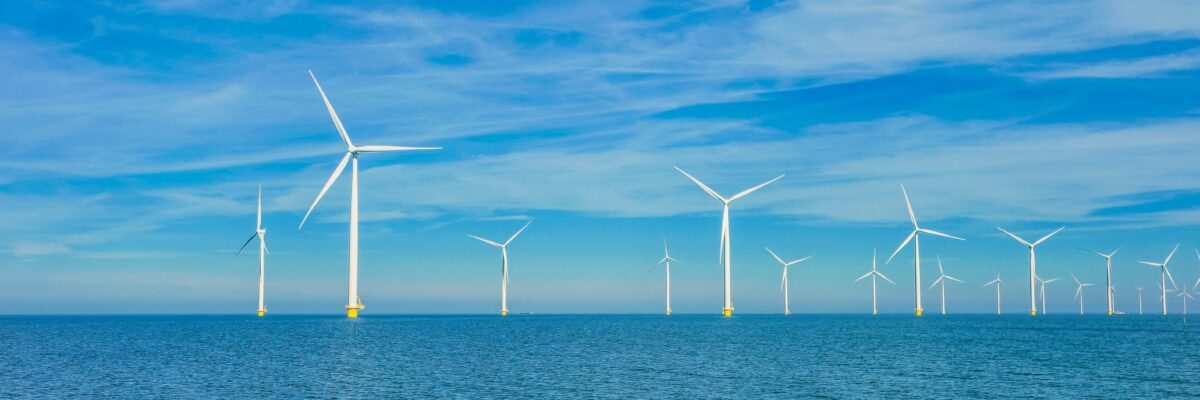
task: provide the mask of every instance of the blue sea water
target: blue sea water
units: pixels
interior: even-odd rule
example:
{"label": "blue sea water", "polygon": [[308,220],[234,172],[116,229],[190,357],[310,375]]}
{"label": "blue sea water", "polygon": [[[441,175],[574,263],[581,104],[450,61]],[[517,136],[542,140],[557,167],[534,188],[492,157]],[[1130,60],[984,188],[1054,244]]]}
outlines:
{"label": "blue sea water", "polygon": [[1043,317],[971,315],[915,318],[907,315],[738,315],[731,317],[691,315],[375,316],[351,320],[338,316],[269,316],[261,319],[253,316],[78,316],[0,317],[0,398],[281,398],[720,398],[987,398],[1010,397],[1075,398],[1196,398],[1200,393],[1200,318],[1188,326],[1180,316],[1102,316],[1052,315]]}

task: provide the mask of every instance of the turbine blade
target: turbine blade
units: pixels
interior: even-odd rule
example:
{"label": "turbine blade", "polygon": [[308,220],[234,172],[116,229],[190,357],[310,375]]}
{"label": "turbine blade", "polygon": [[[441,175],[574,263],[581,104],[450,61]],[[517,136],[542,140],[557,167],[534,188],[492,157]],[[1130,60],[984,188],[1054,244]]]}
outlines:
{"label": "turbine blade", "polygon": [[683,174],[699,186],[706,192],[719,201],[726,202],[726,200],[719,194],[700,181],[678,167],[673,167]]}
{"label": "turbine blade", "polygon": [[330,177],[306,213],[298,229],[302,229],[307,219],[315,207],[344,170],[349,159],[350,161],[351,153],[347,152],[339,163]]}
{"label": "turbine blade", "polygon": [[927,229],[922,228],[918,229],[922,232],[944,237],[954,239],[966,241],[963,238],[954,236],[939,232]]}
{"label": "turbine blade", "polygon": [[371,145],[367,146],[361,146],[354,148],[361,152],[379,152],[402,151],[431,150],[441,150],[443,147],[415,147],[399,146],[377,145]]}
{"label": "turbine blade", "polygon": [[1177,244],[1173,249],[1166,259],[1166,260],[1162,263],[1165,267],[1169,262],[1180,246]]}
{"label": "turbine blade", "polygon": [[260,183],[258,195],[257,218],[256,224],[257,226],[256,230],[261,230],[262,226],[262,187]]}
{"label": "turbine blade", "polygon": [[1082,284],[1072,272],[1071,276],[1074,281],[1078,284]]}
{"label": "turbine blade", "polygon": [[768,248],[764,247],[768,253],[769,253],[782,265],[787,265],[787,263],[775,253],[771,250]]}
{"label": "turbine blade", "polygon": [[1011,237],[1019,242],[1028,246],[1033,246],[1032,244],[1028,242],[1014,234],[1008,231],[1003,229],[1004,228],[997,227],[997,229]]}
{"label": "turbine blade", "polygon": [[884,275],[883,274],[876,271],[875,274],[879,277],[890,283],[894,285],[895,283]]}
{"label": "turbine blade", "polygon": [[947,276],[949,275],[945,276],[946,279],[954,281],[961,283],[963,283],[964,282],[960,280],[951,276]]}
{"label": "turbine blade", "polygon": [[1162,267],[1165,265],[1158,263],[1143,261],[1139,261],[1140,264],[1143,264],[1154,267]]}
{"label": "turbine blade", "polygon": [[906,238],[900,245],[891,255],[885,263],[886,264],[890,263],[890,262],[898,253],[901,250],[914,238],[918,231],[914,229]]}
{"label": "turbine blade", "polygon": [[524,226],[510,237],[504,244],[504,245],[508,245],[510,243],[517,237],[530,225],[532,221],[528,221]]}
{"label": "turbine blade", "polygon": [[914,229],[919,229],[917,221],[915,215],[905,188],[903,184],[901,184],[902,193],[905,200],[907,210],[910,220],[914,227]]}
{"label": "turbine blade", "polygon": [[504,246],[500,244],[477,236],[471,235],[467,235],[467,236],[478,240],[493,246],[498,247],[502,247]]}
{"label": "turbine blade", "polygon": [[938,256],[937,257],[937,262],[939,270],[939,275],[945,276],[943,269],[942,263],[940,259],[940,255]]}
{"label": "turbine blade", "polygon": [[260,239],[263,241],[263,248],[266,254],[269,255],[270,255],[269,246],[268,248],[267,243],[264,236]]}
{"label": "turbine blade", "polygon": [[784,177],[784,174],[774,178],[761,184],[745,190],[735,195],[729,199],[729,202],[732,202],[745,196],[759,189]]}
{"label": "turbine blade", "polygon": [[812,256],[808,256],[803,258],[791,261],[786,264],[788,266],[796,264],[801,262],[806,261],[812,258]]}
{"label": "turbine blade", "polygon": [[872,272],[867,272],[867,273],[861,276],[854,281],[855,283],[860,281],[872,275]]}
{"label": "turbine blade", "polygon": [[930,286],[929,289],[931,289],[937,285],[937,284],[942,282],[943,281],[942,277],[938,277]]}
{"label": "turbine blade", "polygon": [[1173,277],[1169,269],[1164,266],[1163,269],[1165,272],[1171,284],[1173,289],[1178,289],[1178,287],[1173,279]]}
{"label": "turbine blade", "polygon": [[309,73],[317,87],[322,98],[340,135],[349,148],[353,148],[354,147],[343,125],[317,79],[311,70],[308,70]]}
{"label": "turbine blade", "polygon": [[251,235],[251,236],[239,249],[235,254],[236,255],[240,255],[240,254],[247,246],[252,240],[258,236],[257,231],[255,234]]}
{"label": "turbine blade", "polygon": [[1033,243],[1033,247],[1043,242],[1049,238],[1060,232],[1064,229],[1065,229],[1065,226],[1063,226],[1045,236]]}

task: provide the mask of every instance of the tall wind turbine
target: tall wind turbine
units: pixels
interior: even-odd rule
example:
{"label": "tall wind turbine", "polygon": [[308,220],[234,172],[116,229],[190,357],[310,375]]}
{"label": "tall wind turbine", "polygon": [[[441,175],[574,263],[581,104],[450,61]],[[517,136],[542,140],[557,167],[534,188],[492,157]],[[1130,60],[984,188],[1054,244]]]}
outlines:
{"label": "tall wind turbine", "polygon": [[894,285],[895,283],[881,273],[876,270],[877,256],[876,251],[873,247],[872,270],[854,281],[857,282],[868,277],[871,277],[872,289],[872,314],[877,316],[877,301],[876,296],[877,278],[881,278]]}
{"label": "tall wind turbine", "polygon": [[267,249],[265,242],[265,237],[266,231],[262,226],[262,189],[260,184],[259,188],[256,229],[254,234],[246,241],[236,254],[239,255],[248,245],[253,240],[257,237],[259,240],[259,255],[260,267],[258,303],[257,315],[260,317],[264,316],[266,309],[264,305],[265,269],[265,256]]}
{"label": "tall wind turbine", "polygon": [[950,280],[957,282],[964,283],[960,280],[945,274],[943,270],[940,256],[937,258],[939,271],[939,277],[931,284],[930,289],[931,289],[941,283],[941,314],[946,316],[946,305],[945,286],[947,281]]}
{"label": "tall wind turbine", "polygon": [[1108,254],[1092,251],[1095,254],[1102,257],[1106,260],[1106,274],[1107,310],[1107,315],[1113,315],[1114,311],[1114,297],[1112,280],[1111,275],[1111,258],[1121,249],[1119,248]]}
{"label": "tall wind turbine", "polygon": [[997,315],[1001,314],[1000,289],[1003,282],[1000,278],[999,273],[995,279],[983,285],[983,287],[994,285],[996,286],[996,299]]}
{"label": "tall wind turbine", "polygon": [[922,299],[920,257],[919,238],[921,232],[953,239],[961,240],[965,239],[919,227],[916,217],[908,197],[904,185],[900,185],[903,193],[909,217],[913,226],[913,230],[892,254],[885,263],[889,263],[910,241],[914,243],[914,257],[915,261],[914,265],[915,277],[915,312],[916,316],[921,316],[923,312]]}
{"label": "tall wind turbine", "polygon": [[438,150],[442,147],[412,147],[381,145],[358,146],[354,145],[322,88],[310,69],[309,72],[324,102],[338,133],[347,147],[346,152],[330,177],[308,210],[299,226],[300,230],[315,207],[344,170],[348,162],[352,164],[351,181],[349,251],[348,303],[345,307],[348,318],[357,318],[359,310],[364,308],[358,293],[358,235],[359,215],[358,208],[358,158],[360,153],[423,150]]}
{"label": "tall wind turbine", "polygon": [[1161,289],[1162,311],[1164,316],[1167,314],[1166,294],[1167,290],[1165,285],[1168,278],[1169,278],[1173,288],[1177,288],[1168,268],[1169,262],[1178,249],[1178,243],[1172,251],[1162,263],[1157,263],[1144,261],[1140,261],[1141,264],[1160,268],[1161,282],[1159,285]]}
{"label": "tall wind turbine", "polygon": [[507,305],[507,300],[508,268],[507,246],[519,235],[527,228],[532,221],[529,221],[519,230],[511,236],[503,244],[488,240],[478,236],[468,235],[470,237],[476,239],[485,243],[501,249],[502,255],[502,268],[501,272],[502,276],[501,299],[501,315],[506,316],[508,312]]}
{"label": "tall wind turbine", "polygon": [[1041,284],[1040,291],[1042,311],[1043,311],[1043,315],[1047,314],[1047,311],[1045,303],[1045,289],[1047,284],[1052,283],[1058,280],[1058,278],[1055,278],[1047,280],[1043,280],[1039,277],[1035,276],[1035,280]]}
{"label": "tall wind turbine", "polygon": [[780,179],[785,175],[781,175],[763,183],[745,190],[729,198],[725,198],[700,181],[676,166],[675,168],[695,183],[708,194],[722,203],[723,207],[721,236],[719,252],[719,257],[724,267],[724,306],[722,310],[724,316],[731,316],[733,309],[731,298],[731,252],[729,218],[729,211],[731,203],[769,184]]}
{"label": "tall wind turbine", "polygon": [[1064,226],[1045,236],[1035,242],[1031,243],[1002,228],[996,227],[1001,231],[1029,248],[1030,260],[1030,285],[1031,315],[1036,315],[1037,311],[1035,293],[1036,267],[1035,247],[1054,235],[1063,230]]}
{"label": "tall wind turbine", "polygon": [[1139,302],[1138,301],[1139,307],[1139,315],[1143,315],[1143,289],[1142,287],[1138,287],[1136,288],[1139,294],[1138,298]]}
{"label": "tall wind turbine", "polygon": [[1077,285],[1077,289],[1075,293],[1075,297],[1079,299],[1079,305],[1080,315],[1083,315],[1083,287],[1093,286],[1095,284],[1087,283],[1083,283],[1078,280],[1077,277],[1072,274],[1071,276]]}
{"label": "tall wind turbine", "polygon": [[1183,314],[1186,318],[1187,312],[1187,305],[1189,299],[1194,299],[1194,297],[1187,291],[1186,287],[1183,287],[1176,296],[1179,297],[1183,297]]}
{"label": "tall wind turbine", "polygon": [[679,260],[670,257],[666,242],[664,238],[664,256],[658,264],[665,264],[666,274],[666,315],[671,315],[670,296],[670,262]]}
{"label": "tall wind turbine", "polygon": [[775,253],[768,248],[764,247],[768,253],[769,253],[781,264],[783,271],[781,281],[781,291],[784,295],[785,311],[785,315],[790,315],[788,293],[788,267],[794,265],[812,258],[811,256],[798,259],[786,262]]}

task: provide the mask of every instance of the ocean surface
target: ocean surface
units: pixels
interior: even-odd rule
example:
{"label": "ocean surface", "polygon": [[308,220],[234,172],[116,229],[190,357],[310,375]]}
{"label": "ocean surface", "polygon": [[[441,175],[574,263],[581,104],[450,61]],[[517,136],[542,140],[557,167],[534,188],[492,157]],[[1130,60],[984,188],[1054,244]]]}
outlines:
{"label": "ocean surface", "polygon": [[1195,398],[1200,396],[1200,318],[1187,325],[1181,316],[975,315],[948,316],[784,315],[673,315],[369,316],[356,320],[332,316],[74,316],[0,317],[0,398],[224,398],[618,398],[996,398],[1001,397],[1090,398]]}

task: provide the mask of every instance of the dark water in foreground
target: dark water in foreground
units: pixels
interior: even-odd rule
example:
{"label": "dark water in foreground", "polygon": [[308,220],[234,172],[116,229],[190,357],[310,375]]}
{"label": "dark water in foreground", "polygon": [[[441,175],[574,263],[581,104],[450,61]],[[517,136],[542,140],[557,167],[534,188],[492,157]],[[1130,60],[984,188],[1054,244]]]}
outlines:
{"label": "dark water in foreground", "polygon": [[707,315],[499,316],[369,316],[356,320],[327,316],[160,316],[0,317],[0,398],[396,398],[401,397],[504,398],[782,398],[789,397],[888,398],[1103,397],[1134,398],[1200,397],[1200,318],[1185,326],[1180,316],[954,316],[949,317],[745,315],[728,318]]}

